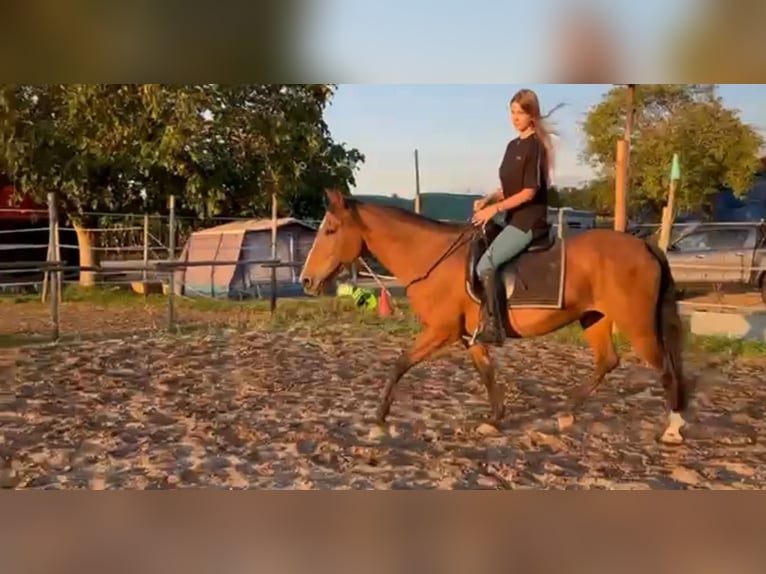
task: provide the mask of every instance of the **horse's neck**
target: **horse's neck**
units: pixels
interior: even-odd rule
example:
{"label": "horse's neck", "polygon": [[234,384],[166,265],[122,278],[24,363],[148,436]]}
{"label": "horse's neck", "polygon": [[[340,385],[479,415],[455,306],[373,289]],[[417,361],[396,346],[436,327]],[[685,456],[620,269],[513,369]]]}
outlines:
{"label": "horse's neck", "polygon": [[404,285],[428,272],[428,268],[436,263],[458,236],[458,232],[452,233],[443,232],[427,225],[420,225],[415,221],[402,221],[371,210],[362,214],[362,219],[368,228],[363,236],[369,252]]}

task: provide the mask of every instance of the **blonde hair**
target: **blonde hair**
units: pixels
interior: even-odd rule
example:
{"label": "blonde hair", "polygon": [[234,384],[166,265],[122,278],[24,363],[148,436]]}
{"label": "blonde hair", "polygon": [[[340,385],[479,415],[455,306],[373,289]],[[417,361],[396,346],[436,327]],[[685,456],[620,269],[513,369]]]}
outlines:
{"label": "blonde hair", "polygon": [[533,90],[527,89],[520,89],[511,99],[510,104],[518,103],[522,110],[531,117],[536,133],[542,142],[545,149],[545,170],[547,173],[547,181],[550,185],[555,156],[555,152],[551,136],[557,134],[555,130],[551,128],[548,119],[556,110],[564,105],[560,103],[544,116],[542,115],[539,100],[537,95]]}

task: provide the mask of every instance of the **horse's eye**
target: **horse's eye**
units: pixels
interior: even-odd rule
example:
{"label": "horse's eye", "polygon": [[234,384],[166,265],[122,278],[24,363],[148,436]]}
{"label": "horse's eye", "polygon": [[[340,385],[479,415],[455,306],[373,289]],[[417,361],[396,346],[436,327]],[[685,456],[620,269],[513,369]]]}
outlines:
{"label": "horse's eye", "polygon": [[326,229],[325,231],[325,235],[333,235],[338,230],[334,229]]}

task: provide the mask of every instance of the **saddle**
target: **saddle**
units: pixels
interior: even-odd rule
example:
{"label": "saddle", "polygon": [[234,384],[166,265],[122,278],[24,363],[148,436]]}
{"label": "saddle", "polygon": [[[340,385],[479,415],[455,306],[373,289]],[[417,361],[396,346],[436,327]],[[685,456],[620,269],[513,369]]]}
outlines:
{"label": "saddle", "polygon": [[[534,238],[531,244],[517,256],[502,265],[498,271],[498,284],[504,286],[505,299],[508,307],[523,308],[563,308],[563,291],[565,268],[564,240],[557,237],[551,232]],[[477,233],[471,241],[466,264],[466,288],[469,295],[478,302],[481,298],[482,287],[476,268],[478,261],[503,228],[492,219],[485,226],[484,233]]]}

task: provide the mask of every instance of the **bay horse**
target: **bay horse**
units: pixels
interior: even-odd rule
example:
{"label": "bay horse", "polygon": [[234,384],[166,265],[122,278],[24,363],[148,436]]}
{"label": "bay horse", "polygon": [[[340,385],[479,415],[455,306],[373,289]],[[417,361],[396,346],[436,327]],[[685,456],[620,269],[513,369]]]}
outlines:
{"label": "bay horse", "polygon": [[[508,300],[506,331],[511,339],[543,336],[579,320],[596,364],[592,378],[579,386],[572,395],[579,403],[620,363],[612,339],[613,323],[625,335],[640,358],[659,371],[669,412],[668,423],[659,441],[679,445],[684,439],[680,431],[691,394],[682,367],[683,327],[677,307],[675,286],[667,260],[661,250],[641,239],[612,229],[590,229],[564,239],[547,240],[543,245],[534,245],[501,270]],[[472,341],[480,317],[474,265],[489,240],[469,223],[441,222],[398,207],[370,204],[337,190],[326,190],[327,208],[299,278],[307,295],[318,295],[345,265],[349,265],[368,251],[404,285],[411,308],[423,327],[410,347],[400,354],[386,383],[376,414],[377,424],[384,425],[393,402],[393,391],[403,375],[444,347],[461,341],[468,351],[488,395],[492,422],[498,424],[505,415],[505,387],[495,382],[495,370],[488,345]]]}

